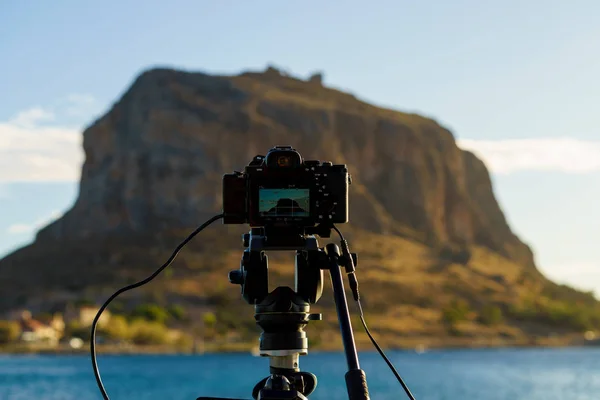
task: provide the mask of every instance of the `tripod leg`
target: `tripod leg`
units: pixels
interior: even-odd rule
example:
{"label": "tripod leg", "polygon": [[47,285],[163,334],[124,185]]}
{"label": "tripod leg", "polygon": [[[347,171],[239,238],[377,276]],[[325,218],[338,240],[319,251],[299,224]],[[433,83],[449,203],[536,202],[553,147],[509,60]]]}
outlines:
{"label": "tripod leg", "polygon": [[347,362],[349,370],[360,369],[351,323],[341,271],[339,266],[336,261],[335,263],[330,263],[329,273],[330,272],[338,318]]}
{"label": "tripod leg", "polygon": [[348,367],[348,371],[345,376],[346,380],[346,384],[350,400],[369,400],[368,390],[365,373],[360,368],[356,347],[351,324],[348,307],[339,260],[340,254],[337,245],[333,244],[328,244],[326,248],[329,259],[329,269],[331,277],[339,323]]}

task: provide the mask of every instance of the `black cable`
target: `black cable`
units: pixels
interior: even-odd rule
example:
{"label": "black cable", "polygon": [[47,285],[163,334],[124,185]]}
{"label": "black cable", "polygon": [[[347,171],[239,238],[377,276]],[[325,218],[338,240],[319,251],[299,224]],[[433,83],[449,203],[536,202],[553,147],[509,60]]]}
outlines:
{"label": "black cable", "polygon": [[[363,311],[358,292],[358,285],[355,271],[354,273],[354,265],[349,275],[354,275],[353,279],[356,283],[356,287],[353,291],[354,297],[357,303],[360,315],[360,319],[367,334],[374,346],[385,361],[403,388],[410,400],[415,400],[413,395],[391,362],[385,354],[372,335],[369,330],[365,320]],[[349,263],[353,263],[349,250],[348,245],[341,232],[337,227],[333,226],[333,229],[337,232],[340,237],[342,250]]]}
{"label": "black cable", "polygon": [[345,241],[345,240],[342,233],[341,232],[334,224],[332,227],[337,233],[340,237],[341,240],[344,241]]}
{"label": "black cable", "polygon": [[182,248],[194,237],[201,231],[212,223],[224,217],[224,214],[220,214],[213,217],[201,225],[179,244],[170,257],[164,264],[151,275],[145,279],[136,283],[123,287],[110,296],[106,302],[101,306],[93,321],[91,329],[90,348],[91,353],[92,365],[96,379],[97,384],[103,396],[104,400],[110,400],[102,382],[97,364],[95,346],[95,342],[96,326],[102,313],[117,296],[124,292],[141,286],[146,284],[155,278],[161,272],[172,263]]}
{"label": "black cable", "polygon": [[392,371],[396,378],[402,386],[405,391],[410,400],[415,400],[414,396],[413,396],[408,387],[403,380],[391,362],[387,357],[374,338],[371,334],[367,326],[360,301],[359,299],[357,302],[360,314],[360,318],[364,328],[368,336],[375,347],[387,364]]}

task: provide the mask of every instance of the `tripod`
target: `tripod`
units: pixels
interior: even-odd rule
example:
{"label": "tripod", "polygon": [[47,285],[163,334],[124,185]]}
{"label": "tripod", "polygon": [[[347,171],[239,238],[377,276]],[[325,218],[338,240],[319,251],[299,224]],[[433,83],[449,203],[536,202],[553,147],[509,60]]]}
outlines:
{"label": "tripod", "polygon": [[[369,400],[365,373],[360,368],[342,277],[341,267],[345,266],[348,272],[356,263],[356,254],[342,256],[337,245],[329,244],[324,248],[319,248],[315,233],[322,237],[330,237],[331,227],[317,227],[311,233],[303,228],[292,230],[288,228],[265,227],[253,229],[243,236],[245,250],[242,257],[240,268],[229,273],[230,282],[241,286],[242,297],[250,304],[255,305],[255,320],[263,331],[259,341],[260,356],[270,357],[270,375],[258,382],[253,389],[252,396],[255,400],[307,400],[309,395],[317,388],[317,377],[309,372],[299,371],[299,356],[308,354],[308,339],[304,329],[309,321],[322,320],[321,314],[310,314],[310,305],[318,302],[323,290],[323,270],[329,270],[348,369],[345,377],[349,400]],[[288,287],[279,287],[268,293],[268,265],[267,250],[295,250],[295,290]],[[200,397],[196,400],[226,400],[213,397]]]}

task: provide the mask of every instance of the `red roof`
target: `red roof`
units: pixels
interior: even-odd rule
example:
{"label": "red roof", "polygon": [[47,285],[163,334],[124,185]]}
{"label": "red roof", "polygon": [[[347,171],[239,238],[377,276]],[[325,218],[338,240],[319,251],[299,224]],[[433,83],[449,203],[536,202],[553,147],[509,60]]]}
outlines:
{"label": "red roof", "polygon": [[47,326],[39,321],[31,319],[25,321],[21,321],[22,329],[24,331],[36,331],[43,328],[47,327]]}

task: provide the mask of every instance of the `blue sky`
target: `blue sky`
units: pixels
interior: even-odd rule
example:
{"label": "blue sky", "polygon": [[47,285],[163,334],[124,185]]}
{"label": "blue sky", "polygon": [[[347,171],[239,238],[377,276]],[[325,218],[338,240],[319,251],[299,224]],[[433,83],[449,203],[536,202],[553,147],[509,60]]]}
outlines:
{"label": "blue sky", "polygon": [[70,1],[28,2],[9,0],[0,3],[0,255],[31,241],[35,230],[68,209],[77,195],[77,182],[82,159],[80,130],[116,101],[140,71],[156,65],[219,73],[236,73],[249,69],[263,69],[270,62],[302,78],[317,70],[325,71],[325,84],[347,90],[368,101],[391,108],[420,113],[434,118],[454,132],[461,147],[471,149],[483,158],[493,173],[494,190],[515,232],[534,248],[539,268],[550,277],[600,294],[600,212],[597,206],[600,195],[600,28],[600,1],[509,1],[499,2],[463,1],[329,1],[284,2],[280,1],[104,1],[100,3]]}

